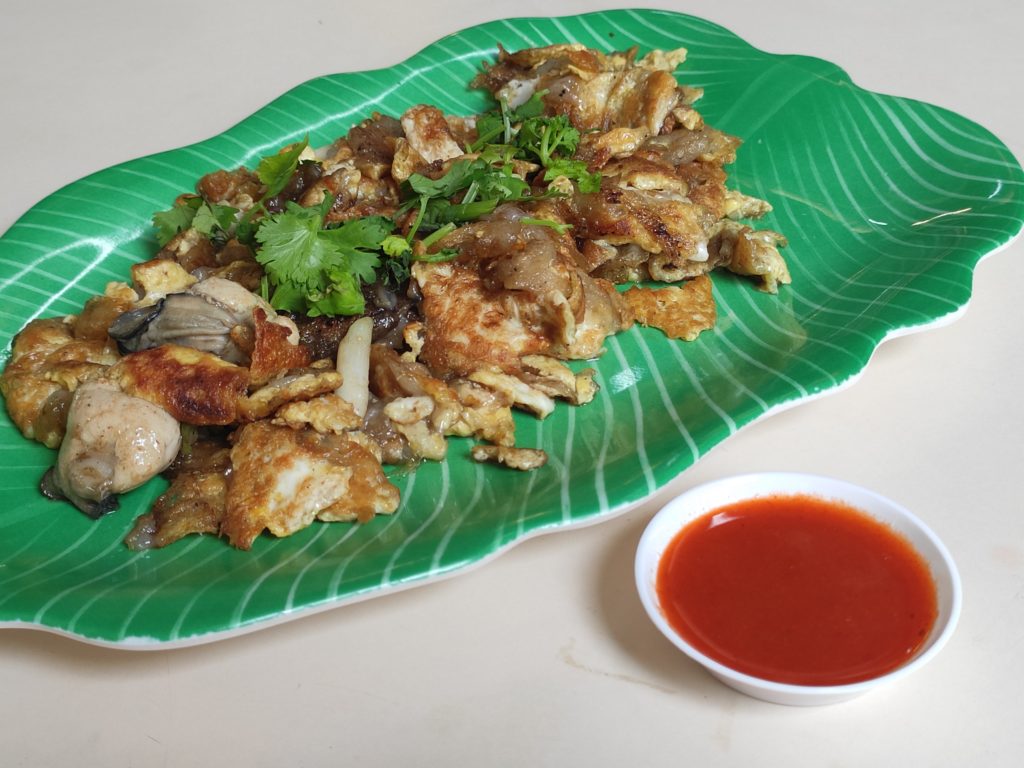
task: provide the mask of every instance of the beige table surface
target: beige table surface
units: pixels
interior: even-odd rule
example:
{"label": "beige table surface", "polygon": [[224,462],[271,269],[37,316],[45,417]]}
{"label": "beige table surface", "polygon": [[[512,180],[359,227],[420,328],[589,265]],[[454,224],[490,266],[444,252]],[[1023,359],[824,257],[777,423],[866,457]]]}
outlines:
{"label": "beige table surface", "polygon": [[[1024,757],[1024,560],[1022,356],[1024,242],[1018,242],[979,265],[970,309],[952,325],[886,343],[855,386],[770,418],[729,439],[647,504],[602,524],[527,541],[490,563],[454,579],[327,612],[224,642],[171,651],[136,653],[94,647],[34,630],[0,630],[0,766],[636,765],[741,766],[1012,766]],[[966,591],[962,621],[950,644],[929,666],[901,683],[850,703],[810,710],[763,704],[721,686],[674,650],[645,619],[632,585],[633,550],[648,518],[673,492],[736,472],[795,469],[833,475],[868,485],[913,509],[943,537],[958,562]],[[391,65],[448,32],[502,15],[547,15],[617,7],[603,2],[305,2],[5,2],[0,7],[0,230],[43,196],[74,179],[117,162],[208,138],[293,86],[318,74]],[[950,107],[989,128],[1023,158],[1024,4],[1007,2],[649,2],[645,4],[687,12],[719,22],[762,49],[823,57],[842,65],[861,86]]]}

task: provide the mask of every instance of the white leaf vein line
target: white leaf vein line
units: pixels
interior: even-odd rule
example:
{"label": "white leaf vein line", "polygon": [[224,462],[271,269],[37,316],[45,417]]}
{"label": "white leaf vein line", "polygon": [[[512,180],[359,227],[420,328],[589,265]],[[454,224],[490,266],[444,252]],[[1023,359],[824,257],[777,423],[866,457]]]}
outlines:
{"label": "white leaf vein line", "polygon": [[[793,289],[793,297],[803,305],[809,306],[814,314],[825,312],[831,314],[848,315],[854,319],[862,318],[869,307],[874,306],[874,302],[865,304],[862,300],[835,291],[816,281],[819,289],[831,298],[846,304],[861,305],[859,312],[845,312],[827,305],[817,305],[804,298],[799,289]],[[782,204],[789,213],[789,219],[801,235],[801,241],[808,243],[819,241],[821,237],[828,239],[834,248],[834,253],[861,266],[857,260],[836,242],[826,227],[821,227],[817,236],[810,238],[799,224],[799,217],[792,212],[788,198],[782,198]],[[817,271],[818,276],[825,270],[841,284],[846,280],[845,275],[834,268],[830,262],[822,262]],[[793,184],[804,197],[814,194],[805,186],[805,174],[798,173],[793,175]],[[890,284],[865,283],[863,279],[858,279],[857,285],[876,288],[880,291],[890,288]],[[873,347],[876,342],[874,338],[856,329],[855,332],[869,339]],[[768,161],[777,176],[779,175],[774,159],[769,156]],[[818,176],[819,188],[829,201],[832,199],[823,190],[825,186]],[[926,321],[930,319],[924,312],[912,311]],[[903,276],[904,270],[891,272],[896,276]],[[790,152],[789,157],[795,157],[795,153]],[[934,259],[929,259],[926,263],[931,263]]]}
{"label": "white leaf vein line", "polygon": [[[109,219],[102,219],[62,210],[56,207],[51,207],[52,198],[47,198],[36,205],[33,210],[48,218],[59,218],[65,221],[77,221],[86,224],[92,224],[97,225],[105,230],[113,225]],[[19,228],[26,225],[28,223],[23,221],[18,224]],[[123,211],[116,209],[122,216]]]}
{"label": "white leaf vein line", "polygon": [[[732,304],[723,295],[718,302],[724,310],[723,314],[737,319],[733,326],[739,332],[746,336],[753,345],[787,360],[794,359],[793,350],[773,345],[766,342],[744,322],[739,321],[741,314],[736,312]],[[795,388],[805,397],[808,393],[803,385],[777,368],[765,366],[748,355],[749,361],[754,362],[766,370],[771,371]],[[827,377],[834,380],[833,376],[826,370],[812,361],[805,359],[803,361],[820,371]],[[752,300],[748,292],[741,292],[740,300],[750,305]],[[765,321],[770,323],[767,318],[756,305],[752,305],[755,310]],[[780,329],[784,335],[796,340],[795,335],[785,329]],[[775,327],[779,327],[771,323]]]}
{"label": "white leaf vein line", "polygon": [[400,519],[404,509],[408,506],[418,474],[414,472],[409,474],[405,486],[401,491],[401,503],[395,513],[389,517],[388,521],[371,537],[367,537],[363,543],[349,554],[336,570],[329,583],[328,594],[335,598],[341,597],[341,587],[344,575],[350,564],[358,558],[359,553],[370,546],[376,540],[382,536]]}
{"label": "white leaf vein line", "polygon": [[[880,219],[878,214],[868,214],[852,191],[843,169],[840,165],[831,143],[825,142],[825,152],[837,180],[845,196],[865,223]],[[912,224],[914,219],[888,203],[887,196],[880,193],[871,177],[865,171],[851,145],[850,156],[861,176],[870,189],[871,197],[869,202],[883,205],[889,212],[886,218],[893,218],[908,226]],[[912,247],[925,247],[920,244],[889,231],[889,226],[876,227],[872,231],[885,240]],[[881,253],[881,249],[868,244],[851,228],[847,229],[875,253]],[[815,167],[811,167],[816,180],[821,188],[826,187]],[[812,166],[817,166],[812,159]]]}
{"label": "white leaf vein line", "polygon": [[[29,240],[12,239],[9,242],[36,250],[46,255],[67,253],[80,245],[94,246],[102,243],[100,247],[112,252],[119,243],[113,238],[103,235],[86,235],[76,230],[36,223],[22,222],[19,226],[19,235],[31,230],[55,236],[61,240],[66,241],[66,245],[55,250],[43,243],[35,243]],[[117,274],[117,273],[106,270],[110,274]],[[62,277],[62,281],[67,279]]]}
{"label": "white leaf vein line", "polygon": [[602,432],[602,440],[594,470],[594,483],[599,505],[599,509],[602,514],[610,510],[608,494],[605,478],[605,466],[613,435],[614,417],[614,409],[611,400],[611,396],[606,387],[602,387],[600,395],[603,413]]}
{"label": "white leaf vein line", "polygon": [[124,165],[117,168],[118,172],[130,176],[136,177],[165,188],[172,192],[178,191],[180,185],[176,182],[161,175],[154,175],[137,169],[130,165]]}
{"label": "white leaf vein line", "polygon": [[[659,20],[664,22],[664,26],[656,26],[646,17],[656,15],[649,12],[632,10],[626,10],[625,13],[637,24],[655,33],[659,45],[663,45],[663,41],[668,37],[673,38],[685,35],[686,30],[673,28],[682,27],[682,19],[674,15],[658,14]],[[717,36],[721,37],[727,41],[728,45],[720,46],[707,46],[711,48],[732,48],[733,39],[729,36],[718,34]],[[717,33],[711,25],[702,25],[701,33],[711,35]],[[617,28],[622,32],[622,27],[616,24]]]}
{"label": "white leaf vein line", "polygon": [[587,32],[591,38],[589,42],[591,47],[599,47],[607,51],[611,50],[614,46],[611,42],[603,37],[590,23],[591,16],[581,16],[577,18],[581,25]]}
{"label": "white leaf vein line", "polygon": [[[190,145],[176,150],[193,156],[202,163],[213,169],[222,168],[226,165],[238,163],[244,163],[246,158],[251,157],[248,153],[251,149],[246,143],[236,138],[230,132],[225,132],[207,141],[197,144]],[[233,150],[216,146],[215,142],[234,146]],[[193,174],[187,174],[184,184],[194,182]]]}
{"label": "white leaf vein line", "polygon": [[[94,604],[110,593],[116,591],[120,586],[116,582],[105,589],[90,593],[91,597],[83,603],[66,624],[66,629],[70,632],[75,632],[77,624],[80,620]],[[134,552],[117,566],[86,581],[77,583],[73,589],[68,592],[74,591],[107,578],[134,565],[140,559],[145,556],[145,552]],[[41,622],[42,611],[37,617],[37,621]],[[51,603],[55,601],[60,598],[54,598]]]}
{"label": "white leaf vein line", "polygon": [[[927,259],[916,274],[905,269],[898,274],[903,283],[898,283],[898,295],[905,295],[910,294],[919,295],[941,305],[948,305],[951,310],[956,309],[957,303],[947,297],[909,285],[905,281],[921,276],[936,260],[935,256],[931,259]],[[812,167],[812,175],[819,184],[828,204],[834,207],[836,205],[823,181],[819,175],[816,168]],[[895,287],[891,284],[887,285],[865,282],[859,283],[867,287],[876,288],[881,292]],[[858,234],[854,233],[854,236],[866,250],[872,250],[871,246],[863,240]],[[840,184],[845,192],[847,189],[837,169],[840,180]],[[851,203],[860,211],[855,200],[848,194]],[[916,312],[925,320],[930,319],[925,313]],[[946,281],[950,284],[960,286],[952,281]],[[906,266],[909,260],[900,262]],[[909,310],[909,306],[903,308]]]}
{"label": "white leaf vein line", "polygon": [[[109,244],[97,243],[98,255],[83,265],[75,282],[67,282],[50,296],[46,301],[42,302],[26,320],[32,320],[48,312],[51,307],[63,298],[69,292],[77,289],[77,281],[97,269],[102,273],[101,265],[109,253]],[[5,288],[19,280],[24,274],[32,269],[31,264],[4,282],[2,287]]]}
{"label": "white leaf vein line", "polygon": [[245,610],[261,586],[276,572],[299,557],[321,538],[327,528],[327,524],[320,524],[315,532],[303,546],[292,552],[273,566],[267,569],[256,579],[252,583],[250,587],[238,602],[232,615],[231,624],[239,627],[244,617]]}
{"label": "white leaf vein line", "polygon": [[[899,290],[898,294],[919,294],[941,305],[947,305],[954,310],[958,305],[948,298],[906,284],[907,280],[911,279],[933,265],[936,259],[933,247],[932,257],[924,260],[918,273],[909,272],[910,261],[918,262],[917,259],[902,259],[898,262],[902,269],[882,273],[893,274],[897,281],[887,283],[877,283],[858,279],[858,285],[878,290],[878,297],[893,291],[896,285]],[[829,186],[821,178],[812,161],[810,171],[829,208],[839,209],[828,190]],[[900,308],[909,313],[917,315],[923,323],[933,319],[930,314],[900,303]],[[845,252],[827,230],[822,234],[830,240],[838,253]],[[865,242],[857,233],[853,234],[867,252],[874,250],[871,245]],[[877,298],[866,304],[865,308],[876,306]],[[842,175],[837,171],[841,186],[846,189],[842,181]],[[851,197],[850,201],[856,208],[857,204]],[[950,285],[957,286],[961,284],[950,281]],[[878,251],[877,255],[881,257],[885,255]],[[883,272],[876,267],[875,272]],[[907,244],[898,239],[901,244]],[[801,186],[804,182],[798,181]]]}
{"label": "white leaf vein line", "polygon": [[100,182],[93,178],[85,178],[78,182],[83,188],[90,187],[100,190],[107,193],[115,199],[132,199],[137,200],[151,207],[152,210],[158,210],[162,202],[159,198],[155,198],[130,188],[120,187]]}
{"label": "white leaf vein line", "polygon": [[[691,384],[705,402],[727,426],[730,435],[734,434],[739,430],[735,421],[717,402],[707,391],[684,354],[684,347],[682,342],[670,344],[671,350],[680,368],[684,372]],[[699,450],[694,443],[694,462],[699,458]],[[747,389],[740,384],[741,388],[749,393]],[[649,349],[645,354],[650,354]]]}
{"label": "white leaf vein line", "polygon": [[[89,194],[84,193],[84,180],[80,180],[46,198],[45,202],[60,205],[68,201],[84,203],[92,214],[100,215],[104,212],[109,213],[110,218],[106,219],[105,223],[107,227],[118,228],[131,217],[132,209],[124,205],[125,201],[119,199],[117,204],[108,201],[108,197]],[[127,230],[118,240],[122,242],[133,239],[144,230],[139,226]]]}
{"label": "white leaf vein line", "polygon": [[482,466],[474,462],[475,481],[471,498],[456,520],[452,521],[447,527],[435,550],[431,563],[430,569],[433,573],[439,569],[448,546],[463,522],[473,514],[482,497],[484,485],[484,479]]}
{"label": "white leaf vein line", "polygon": [[[799,71],[805,77],[801,82],[794,84],[791,80],[782,95],[772,101],[771,109],[758,110],[756,120],[745,124],[744,131],[746,137],[752,137],[768,122],[799,94],[817,81],[813,73]],[[770,67],[744,86],[743,91],[736,96],[729,109],[717,119],[723,125],[734,119],[735,114],[745,110],[750,112],[749,94],[763,90],[766,84],[774,81],[776,71],[785,67],[785,61],[776,61]]]}
{"label": "white leaf vein line", "polygon": [[[85,534],[79,537],[61,551],[25,570],[13,575],[1,583],[8,584],[17,579],[23,579],[48,568],[51,564],[60,562],[68,557],[91,538],[99,528],[99,526],[90,526]],[[42,582],[34,582],[29,586],[37,586],[41,583],[47,583],[57,579],[63,578],[68,571],[66,570],[50,576]],[[4,594],[0,600],[0,607],[8,602],[12,597],[24,591],[28,587]],[[96,559],[95,557],[70,570],[76,570],[89,564]]]}
{"label": "white leaf vein line", "polygon": [[[714,365],[736,390],[742,392],[757,404],[763,412],[769,410],[769,404],[756,393],[752,390],[740,379],[735,376],[733,370],[725,364],[720,355],[710,355],[709,360]],[[720,329],[716,327],[708,331],[718,338],[721,338],[723,334]],[[673,350],[677,358],[680,358],[682,354],[681,348],[678,347]]]}
{"label": "white leaf vein line", "polygon": [[[18,549],[4,555],[6,563],[11,563],[18,562],[21,555],[25,552],[34,550],[38,541],[44,540],[51,534],[51,530],[57,525],[59,519],[59,515],[52,515],[50,525],[37,526],[35,535],[30,538]],[[30,575],[37,569],[33,569],[28,571],[19,571],[11,574],[0,582],[0,586],[6,585],[26,576]],[[5,600],[0,600],[0,605],[4,604]]]}
{"label": "white leaf vein line", "polygon": [[[40,288],[29,283],[24,283],[20,281],[29,271],[35,277],[44,278],[54,285],[64,287],[64,293],[76,290],[83,290],[77,283],[84,275],[75,276],[74,282],[69,283],[68,278],[59,273],[43,268],[49,266],[52,259],[48,254],[29,262],[14,262],[5,258],[0,259],[0,264],[16,267],[21,267],[15,275],[3,281],[3,289],[13,285],[26,290],[50,297],[53,293],[53,289]],[[124,276],[120,273],[104,267],[106,255],[103,262],[96,262],[90,272],[113,279]],[[64,256],[64,252],[53,256]]]}
{"label": "white leaf vein line", "polygon": [[290,587],[288,595],[285,601],[285,612],[291,612],[295,607],[295,602],[299,586],[305,578],[307,573],[313,568],[323,562],[336,549],[341,546],[358,531],[360,526],[356,524],[351,524],[342,536],[340,537],[327,548],[321,557],[308,563],[300,571],[295,577]]}
{"label": "white leaf vein line", "polygon": [[[17,285],[27,294],[48,298],[52,295],[52,288],[40,287],[30,284]],[[58,275],[47,270],[32,270],[33,275],[40,278],[48,278],[48,283],[54,286],[60,285],[63,282]],[[38,301],[30,300],[26,297],[20,296],[13,296],[8,299],[5,296],[5,301],[10,300],[17,302],[33,310],[37,309]],[[17,267],[18,265],[5,259],[0,259],[0,265],[5,266]]]}
{"label": "white leaf vein line", "polygon": [[[370,107],[380,107],[383,100],[365,96],[361,94],[363,100],[354,106],[343,106],[352,103],[326,88],[321,88],[318,82],[309,86],[310,90],[318,92],[325,97],[333,100],[343,107],[340,111],[327,114],[320,121],[306,125],[309,132],[315,132],[326,126],[336,126],[344,123],[351,118],[360,118]],[[341,83],[329,83],[333,85],[341,85],[347,90],[353,90]]]}
{"label": "white leaf vein line", "polygon": [[[130,627],[135,618],[152,597],[165,592],[167,581],[161,579],[159,584],[138,599],[124,617],[118,632],[118,638],[122,640],[128,636]],[[187,558],[202,543],[203,537],[198,535],[191,537],[192,541],[182,542],[179,550],[175,552],[173,556],[161,563],[159,567],[161,571],[170,570],[176,577],[180,573],[172,568],[172,564]]]}
{"label": "white leaf vein line", "polygon": [[[898,183],[894,181],[885,167],[881,164],[876,156],[878,152],[877,148],[872,146],[866,135],[861,129],[854,115],[845,104],[840,104],[841,108],[846,112],[846,119],[837,120],[839,132],[851,147],[851,155],[866,179],[879,178],[886,182],[887,194],[879,194],[879,200],[886,204],[892,211],[896,210],[886,202],[888,195],[893,195],[909,205],[925,213],[932,214],[946,213],[946,209],[932,207],[906,194]],[[860,157],[866,158],[873,166],[877,176],[873,177],[864,170],[860,163]],[[858,152],[846,128],[847,124],[854,128],[853,134],[859,142],[861,148]]]}
{"label": "white leaf vein line", "polygon": [[[644,437],[644,428],[643,411],[640,401],[637,387],[633,385],[628,388],[630,398],[633,409],[634,421],[636,433],[636,453],[647,487],[648,493],[652,493],[658,488],[653,474],[653,470],[648,457]],[[620,364],[624,370],[630,367],[618,340],[613,336],[608,345],[614,352]]]}
{"label": "white leaf vein line", "polygon": [[[303,132],[303,126],[297,123],[294,115],[281,107],[280,100],[286,98],[287,94],[270,103],[246,119],[245,124],[248,133],[247,140],[252,144],[258,141],[265,142],[261,145],[271,152],[280,140],[279,136],[281,131],[287,131],[288,135],[298,138]],[[273,113],[277,115],[277,119],[272,118]]]}
{"label": "white leaf vein line", "polygon": [[558,18],[552,18],[551,21],[554,26],[562,36],[562,39],[566,42],[574,42],[574,35],[565,26],[562,19]]}
{"label": "white leaf vein line", "polygon": [[[902,119],[889,106],[889,99],[877,94],[871,93],[877,104],[890,119],[891,123],[906,142],[911,151],[935,169],[951,177],[972,181],[992,182],[991,176],[981,176],[974,174],[969,174],[950,167],[938,159],[919,144]],[[991,159],[957,151],[955,154],[975,160],[979,160],[991,162]],[[944,142],[935,142],[946,148],[950,146]],[[1006,180],[1008,184],[1018,185],[1018,183]]]}
{"label": "white leaf vein line", "polygon": [[[237,580],[239,575],[237,570],[229,568],[216,578],[207,580],[203,587],[193,593],[191,598],[182,608],[170,632],[170,639],[179,639],[186,622],[192,611],[200,602],[207,593],[223,582]],[[261,552],[249,551],[245,556],[249,558],[247,565],[258,564],[263,560],[274,556],[276,542],[267,542],[268,546]],[[205,562],[209,561],[218,557],[224,557],[226,552],[212,552]],[[199,633],[205,632],[205,628],[198,628]],[[202,573],[201,567],[197,565],[196,570]],[[231,625],[219,629],[231,629]]]}
{"label": "white leaf vein line", "polygon": [[508,31],[518,36],[523,43],[528,46],[536,45],[533,41],[519,29],[519,25],[513,25],[510,20],[503,20],[502,24],[506,27]]}
{"label": "white leaf vein line", "polygon": [[[634,18],[636,25],[630,28],[628,32],[619,24],[614,25],[621,35],[628,36],[630,42],[638,46],[643,49],[648,49],[665,46],[666,36],[665,30],[655,27],[640,15],[635,15]],[[654,32],[653,41],[651,36],[641,35],[640,28],[642,28],[647,32]]]}
{"label": "white leaf vein line", "polygon": [[[773,375],[783,381],[796,391],[799,397],[806,397],[810,394],[803,385],[794,379],[773,366],[769,366],[760,361],[741,349],[729,338],[727,334],[721,334],[720,337],[724,345],[730,348],[733,354],[741,358],[747,363],[765,372]],[[736,326],[743,326],[737,321]]]}
{"label": "white leaf vein line", "polygon": [[459,52],[449,47],[446,43],[451,41],[446,40],[442,40],[435,43],[436,48],[448,56],[445,62],[449,66],[454,63],[460,64],[464,70],[467,70],[466,76],[475,75],[477,68],[476,63],[482,55],[476,49]]}
{"label": "white leaf vein line", "polygon": [[917,106],[930,115],[930,120],[934,123],[939,124],[948,131],[982,146],[988,147],[1009,154],[1008,148],[998,141],[980,133],[966,130],[960,125],[950,122],[947,111],[928,103],[918,102]]}
{"label": "white leaf vein line", "polygon": [[[991,154],[983,155],[968,151],[962,147],[951,143],[943,136],[934,130],[931,124],[921,117],[919,108],[911,109],[911,104],[902,99],[898,99],[895,103],[927,136],[946,151],[967,159],[995,166],[1005,173],[1008,169],[1006,159],[993,157]],[[997,150],[1006,151],[1004,147],[987,142],[980,141],[977,135],[959,132],[962,137],[972,138],[977,142]],[[936,110],[932,109],[933,115]]]}
{"label": "white leaf vein line", "polygon": [[[145,158],[148,165],[154,166],[164,178],[168,179],[177,188],[189,186],[195,183],[194,173],[190,170],[186,172],[181,165],[170,162],[162,155]],[[192,155],[199,158],[201,162],[207,164],[213,168],[223,167],[224,164],[231,164],[235,162],[232,155],[224,151],[219,152],[223,159],[218,161],[199,151],[199,146],[193,145],[176,150],[172,152]],[[211,149],[204,144],[202,149]]]}
{"label": "white leaf vein line", "polygon": [[536,46],[536,40],[540,40],[545,45],[552,45],[557,42],[555,39],[549,36],[544,28],[540,23],[545,20],[533,19],[528,20],[528,25],[532,32],[535,39],[532,45]]}
{"label": "white leaf vein line", "polygon": [[[664,380],[661,369],[644,338],[637,325],[634,325],[630,331],[631,335],[639,348],[651,374],[662,401],[663,405],[691,453],[694,463],[700,456],[700,449],[678,412]],[[717,405],[703,398],[715,411],[721,413]]]}
{"label": "white leaf vein line", "polygon": [[[529,473],[518,512],[516,516],[516,524],[514,538],[518,539],[525,533],[527,514],[527,510],[530,504],[530,499],[539,476],[539,471]],[[505,511],[502,516],[501,524],[496,527],[496,533],[493,546],[497,547],[504,543],[509,513]],[[543,422],[537,420],[535,424],[535,445],[544,445],[543,435],[544,427]],[[549,464],[556,473],[563,469],[561,462],[557,457],[552,456],[549,460]]]}
{"label": "white leaf vein line", "polygon": [[[806,280],[812,280],[818,289],[830,298],[843,304],[861,303],[852,297],[832,290],[818,280],[823,269],[836,278],[836,282],[843,283],[846,279],[843,274],[833,268],[831,261],[822,263],[813,271],[804,271],[803,260],[797,258],[793,264],[795,282],[791,290],[795,301],[810,308],[813,313],[818,315],[822,313],[859,318],[863,316],[863,311],[857,312],[841,310],[832,304],[818,305],[806,299],[799,287]],[[789,196],[781,196],[779,203],[787,212],[789,234],[793,242],[813,243],[819,239],[819,235],[809,236],[800,223],[800,218],[793,210]],[[838,245],[826,228],[821,228],[824,235],[832,244],[836,255],[853,262],[859,270],[863,267],[852,255]],[[812,194],[804,185],[804,173],[795,173],[793,183],[804,197]],[[775,153],[768,153],[767,160],[776,178],[780,175],[774,159]],[[879,270],[875,264],[875,271],[884,274],[892,274],[897,277],[902,276],[905,270]],[[875,339],[862,331],[848,327],[844,329],[869,339],[874,346]],[[889,287],[890,283],[870,285],[880,290]],[[789,157],[796,157],[795,150],[790,150],[783,154]],[[931,264],[935,259],[929,258],[924,263]],[[822,188],[826,185],[816,176]],[[858,280],[857,285],[866,285],[862,280]],[[903,263],[910,261],[909,257],[904,257]],[[794,237],[794,233],[799,233],[799,237]],[[851,155],[856,159],[856,152]],[[960,285],[952,281],[952,285]],[[879,193],[879,198],[885,197]]]}
{"label": "white leaf vein line", "polygon": [[[81,588],[120,569],[120,565],[84,581],[76,582],[71,586],[56,593],[38,609],[33,621],[39,624],[44,624],[43,617],[50,608],[60,600]],[[114,551],[123,548],[123,542],[118,539],[112,542],[105,548],[90,558],[66,570],[45,579],[43,583],[50,583],[56,580],[66,583],[69,575],[81,571],[96,562],[103,560]],[[40,582],[35,582],[32,586],[38,586]]]}
{"label": "white leaf vein line", "polygon": [[436,68],[449,66],[447,61],[440,62],[429,61],[430,66],[413,70],[410,77],[422,91],[428,91],[436,94],[436,99],[433,100],[426,96],[421,100],[427,103],[433,101],[443,103],[449,102],[455,94],[450,89],[446,89],[441,85],[434,82],[430,75]]}
{"label": "white leaf vein line", "polygon": [[896,145],[887,133],[877,115],[869,109],[866,101],[860,101],[858,105],[895,161],[914,182],[927,191],[966,202],[987,200],[989,196],[969,194],[934,185],[922,176],[908,160],[903,151],[907,149],[935,170],[944,172],[948,176],[966,178],[961,174],[952,172],[926,154],[917,146],[901,124],[896,124],[895,127],[907,143],[901,147]]}
{"label": "white leaf vein line", "polygon": [[445,509],[450,489],[450,469],[447,461],[442,461],[440,465],[441,479],[441,487],[438,499],[430,515],[411,533],[395,549],[385,568],[381,578],[382,583],[386,585],[391,583],[391,576],[406,549],[436,520]]}
{"label": "white leaf vein line", "polygon": [[562,517],[563,522],[568,522],[572,519],[571,496],[572,465],[573,461],[576,420],[576,412],[574,407],[570,407],[565,411],[567,424],[563,450],[563,462],[565,469],[561,478],[560,498]]}

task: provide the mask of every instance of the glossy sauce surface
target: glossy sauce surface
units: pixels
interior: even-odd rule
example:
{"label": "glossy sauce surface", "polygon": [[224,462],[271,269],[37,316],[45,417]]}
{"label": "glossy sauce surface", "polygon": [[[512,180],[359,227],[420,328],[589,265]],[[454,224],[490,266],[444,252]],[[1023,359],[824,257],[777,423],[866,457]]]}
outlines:
{"label": "glossy sauce surface", "polygon": [[715,509],[685,526],[669,545],[660,562],[656,586],[663,613],[674,629],[700,652],[736,670],[764,679],[804,685],[838,685],[869,679],[885,673],[908,661],[925,641],[937,617],[936,588],[926,562],[903,537],[859,510],[835,501],[804,495],[780,495],[755,498]]}

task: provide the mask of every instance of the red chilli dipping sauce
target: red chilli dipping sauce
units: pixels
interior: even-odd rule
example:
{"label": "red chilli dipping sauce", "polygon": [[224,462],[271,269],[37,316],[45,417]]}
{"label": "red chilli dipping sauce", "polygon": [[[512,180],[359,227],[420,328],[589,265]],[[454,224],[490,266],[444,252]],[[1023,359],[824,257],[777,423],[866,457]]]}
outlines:
{"label": "red chilli dipping sauce", "polygon": [[911,658],[927,637],[937,617],[936,587],[926,562],[901,535],[860,511],[843,503],[807,495],[772,495],[723,506],[687,524],[669,544],[659,564],[656,583],[658,597],[668,623],[694,648],[734,670],[771,681],[818,686],[854,683],[886,674]]}

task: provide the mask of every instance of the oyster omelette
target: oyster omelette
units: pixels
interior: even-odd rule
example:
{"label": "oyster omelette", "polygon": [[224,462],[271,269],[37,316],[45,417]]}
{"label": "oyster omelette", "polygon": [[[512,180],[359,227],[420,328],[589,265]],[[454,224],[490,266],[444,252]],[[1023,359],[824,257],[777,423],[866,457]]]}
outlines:
{"label": "oyster omelette", "polygon": [[601,356],[605,339],[638,323],[690,342],[717,320],[710,271],[725,268],[771,293],[790,281],[780,234],[749,225],[771,209],[768,203],[727,187],[726,170],[741,141],[707,125],[694,106],[702,92],[675,80],[685,50],[602,53],[573,43],[499,53],[470,84],[493,95],[495,108],[474,116],[452,116],[429,104],[413,104],[399,117],[373,113],[327,147],[295,142],[249,168],[213,170],[153,218],[159,251],[87,302],[78,315],[32,320],[15,338],[0,384],[9,415],[24,436],[58,450],[55,463],[39,483],[43,493],[98,518],[116,509],[118,496],[161,474],[169,485],[125,538],[130,549],[163,547],[189,534],[215,534],[246,550],[265,532],[283,537],[319,521],[362,521],[397,510],[400,498],[385,468],[446,459],[450,436],[471,438],[470,458],[519,470],[539,470],[547,459],[543,451],[516,443],[514,408],[545,419],[560,400],[582,407],[599,391],[594,370],[575,363]]}

